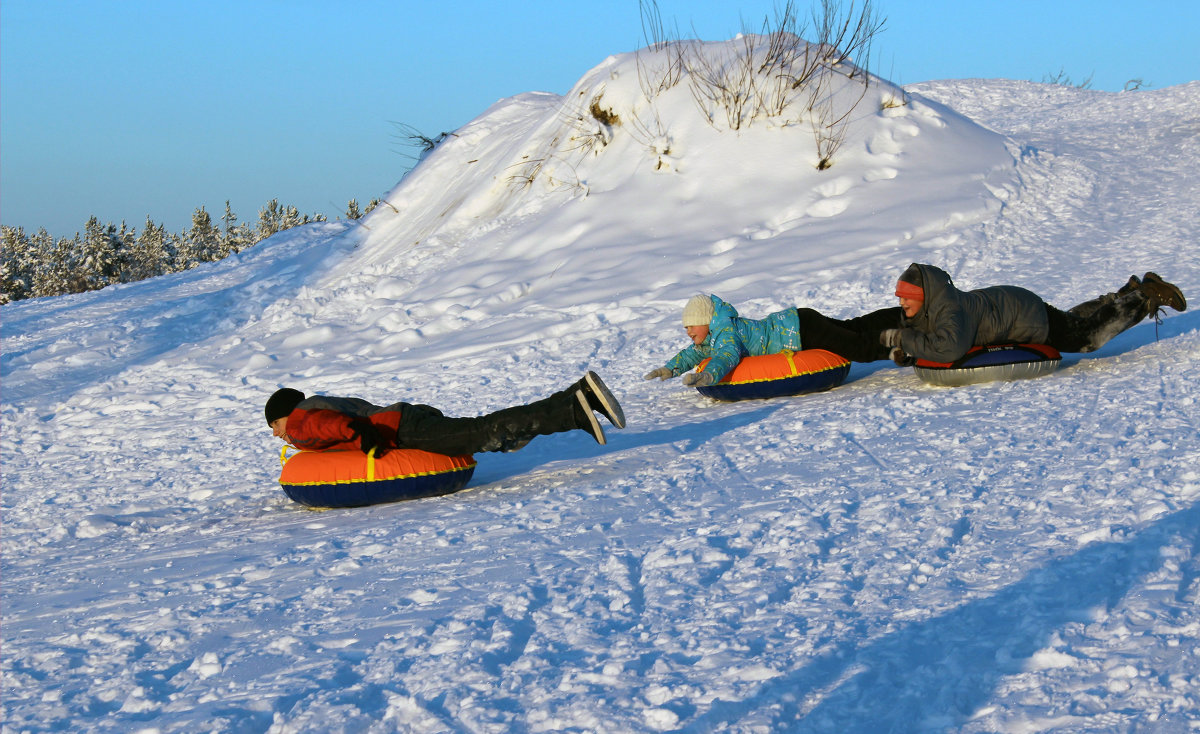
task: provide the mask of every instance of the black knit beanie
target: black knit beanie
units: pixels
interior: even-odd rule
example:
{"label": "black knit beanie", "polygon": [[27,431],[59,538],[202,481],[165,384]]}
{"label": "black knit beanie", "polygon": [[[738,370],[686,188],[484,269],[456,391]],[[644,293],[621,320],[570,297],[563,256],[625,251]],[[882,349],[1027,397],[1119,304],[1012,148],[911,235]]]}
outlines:
{"label": "black knit beanie", "polygon": [[305,397],[304,393],[290,388],[281,388],[273,393],[266,403],[265,410],[266,421],[269,425],[276,420],[288,416]]}

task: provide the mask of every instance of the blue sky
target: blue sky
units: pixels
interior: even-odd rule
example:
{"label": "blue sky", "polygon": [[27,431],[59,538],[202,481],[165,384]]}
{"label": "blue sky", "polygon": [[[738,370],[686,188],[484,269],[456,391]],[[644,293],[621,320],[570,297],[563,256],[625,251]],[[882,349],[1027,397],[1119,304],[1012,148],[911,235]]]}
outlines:
{"label": "blue sky", "polygon": [[[177,232],[187,227],[193,210],[203,204],[216,218],[228,199],[241,220],[253,222],[269,198],[335,218],[352,197],[364,203],[392,188],[411,164],[395,123],[405,123],[429,135],[458,128],[501,98],[528,91],[566,92],[585,72],[609,56],[645,45],[638,1],[429,2],[301,0],[4,0],[0,5],[0,223],[67,236],[81,230],[90,215],[140,228],[147,216]],[[874,45],[873,71],[900,84],[947,78],[1042,79],[1062,72],[1078,83],[1091,76],[1094,89],[1116,91],[1136,77],[1155,89],[1200,79],[1200,52],[1193,36],[1200,25],[1200,3],[1184,0],[1132,3],[1101,0],[873,0],[887,24]],[[661,15],[680,36],[719,40],[760,24],[782,1],[658,0]]]}

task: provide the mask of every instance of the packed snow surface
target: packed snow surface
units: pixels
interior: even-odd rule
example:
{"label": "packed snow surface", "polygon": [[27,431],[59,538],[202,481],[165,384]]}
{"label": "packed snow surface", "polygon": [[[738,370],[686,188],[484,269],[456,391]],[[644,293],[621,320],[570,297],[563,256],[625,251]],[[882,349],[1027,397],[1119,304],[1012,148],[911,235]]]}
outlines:
{"label": "packed snow surface", "polygon": [[[889,362],[855,366],[846,384],[823,394],[732,404],[713,403],[678,383],[640,380],[687,344],[678,317],[695,292],[715,292],[753,318],[796,304],[844,318],[894,304],[894,279],[911,261],[939,264],[964,288],[1016,283],[1066,309],[1153,269],[1200,303],[1200,83],[1119,94],[1004,80],[828,86],[828,102],[850,110],[831,168],[817,171],[819,137],[804,99],[742,121],[680,84],[651,84],[665,57],[649,53],[608,58],[565,96],[532,93],[501,101],[445,140],[362,221],[311,224],[194,271],[90,293],[4,305],[3,318],[3,732],[539,732],[883,732],[1200,731],[1200,308],[1137,325],[1094,354],[1067,355],[1056,374],[1035,380],[936,389]],[[428,403],[467,416],[546,396],[592,368],[620,397],[630,424],[601,447],[580,432],[540,438],[515,454],[482,454],[471,486],[456,495],[348,510],[312,511],[289,501],[277,485],[280,446],[263,423],[262,404],[273,389]],[[736,53],[738,41],[706,47],[715,58]]]}

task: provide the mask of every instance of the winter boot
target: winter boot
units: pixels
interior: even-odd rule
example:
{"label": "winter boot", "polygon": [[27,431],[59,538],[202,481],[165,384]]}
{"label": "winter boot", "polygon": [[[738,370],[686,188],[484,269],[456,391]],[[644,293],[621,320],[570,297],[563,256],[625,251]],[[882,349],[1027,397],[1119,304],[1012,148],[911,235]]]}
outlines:
{"label": "winter boot", "polygon": [[513,451],[522,448],[536,435],[545,435],[579,429],[588,432],[601,446],[607,443],[598,419],[591,409],[584,391],[575,385],[528,405],[504,409],[475,420],[484,421],[488,438],[483,451]]}
{"label": "winter boot", "polygon": [[589,398],[583,389],[577,389],[574,393],[577,403],[574,409],[575,420],[577,427],[590,433],[600,445],[606,445],[606,438],[603,430],[589,402]]}
{"label": "winter boot", "polygon": [[1155,273],[1147,272],[1143,277],[1140,288],[1147,296],[1150,302],[1150,312],[1153,313],[1163,306],[1168,306],[1174,310],[1181,312],[1186,311],[1186,301],[1180,289],[1174,285],[1165,281]]}
{"label": "winter boot", "polygon": [[598,375],[593,371],[589,371],[584,378],[577,382],[575,387],[583,392],[592,411],[600,412],[611,424],[618,428],[624,428],[626,423],[622,408],[619,403]]}
{"label": "winter boot", "polygon": [[1131,275],[1129,281],[1116,292],[1118,296],[1137,290],[1141,287],[1141,280],[1135,275]]}

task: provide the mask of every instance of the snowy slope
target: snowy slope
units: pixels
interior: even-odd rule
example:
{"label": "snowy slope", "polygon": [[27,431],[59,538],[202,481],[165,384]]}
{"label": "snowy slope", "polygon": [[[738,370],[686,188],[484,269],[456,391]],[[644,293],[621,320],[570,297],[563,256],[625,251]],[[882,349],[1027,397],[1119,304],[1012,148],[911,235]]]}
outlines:
{"label": "snowy slope", "polygon": [[[639,380],[685,345],[678,312],[692,292],[713,290],[753,317],[796,303],[844,317],[892,304],[894,278],[912,260],[942,265],[962,288],[1014,282],[1065,308],[1155,269],[1199,302],[1200,84],[1117,94],[1002,80],[941,81],[900,89],[876,79],[853,116],[832,169],[817,172],[813,130],[797,104],[735,130],[682,86],[648,90],[637,69],[663,60],[647,53],[608,58],[566,95],[528,94],[499,102],[436,149],[361,224],[327,223],[283,233],[232,259],[169,277],[73,296],[4,305],[2,317],[3,731],[602,731],[1115,731],[1195,731],[1200,715],[1200,334],[1197,310],[1138,325],[1094,355],[1069,355],[1054,377],[940,390],[887,363],[856,365],[846,386],[815,396],[739,404],[714,404],[678,384]],[[289,502],[277,486],[278,445],[263,425],[261,403],[279,385],[388,402],[406,398],[468,415],[544,396],[593,367],[621,396],[630,424],[601,448],[579,434],[541,438],[517,454],[483,454],[470,489],[453,496],[345,511],[312,512]],[[718,60],[740,47],[734,42],[705,47]],[[605,126],[592,106],[620,120]]]}

